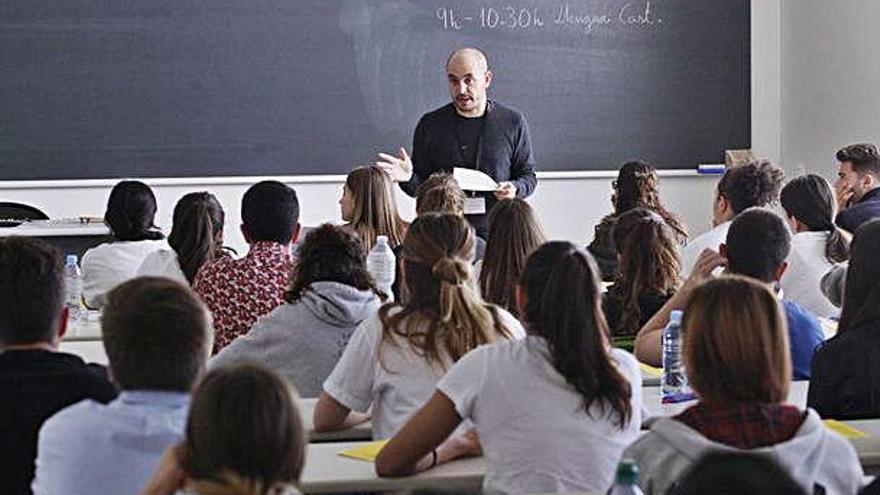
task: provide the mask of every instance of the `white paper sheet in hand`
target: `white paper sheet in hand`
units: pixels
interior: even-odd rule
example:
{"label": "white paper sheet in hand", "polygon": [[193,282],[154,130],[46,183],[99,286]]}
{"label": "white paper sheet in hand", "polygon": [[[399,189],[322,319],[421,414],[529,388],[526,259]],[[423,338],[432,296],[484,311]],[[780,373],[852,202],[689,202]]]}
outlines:
{"label": "white paper sheet in hand", "polygon": [[453,169],[453,175],[462,190],[469,191],[496,191],[500,186],[489,176],[481,171],[457,167]]}

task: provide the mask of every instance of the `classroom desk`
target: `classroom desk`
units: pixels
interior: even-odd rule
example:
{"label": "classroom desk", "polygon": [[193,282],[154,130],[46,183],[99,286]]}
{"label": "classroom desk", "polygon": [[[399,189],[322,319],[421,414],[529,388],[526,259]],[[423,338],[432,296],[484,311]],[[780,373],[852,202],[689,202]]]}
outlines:
{"label": "classroom desk", "polygon": [[[661,398],[662,396],[660,387],[646,386],[642,388],[643,398],[643,427],[647,427],[658,418],[676,415],[697,402],[695,400],[680,403],[670,404],[661,404]],[[806,408],[807,396],[809,381],[793,381],[789,389],[788,402],[802,408]]]}
{"label": "classroom desk", "polygon": [[299,410],[305,431],[307,432],[310,442],[340,442],[372,440],[372,427],[371,422],[366,422],[349,429],[331,432],[321,433],[314,432],[313,413],[318,398],[300,398],[298,402]]}
{"label": "classroom desk", "polygon": [[74,219],[67,219],[63,220],[36,220],[14,227],[0,228],[0,237],[13,236],[23,236],[40,238],[59,248],[63,254],[76,254],[81,258],[85,251],[108,240],[110,232],[106,226],[100,223],[94,223],[82,224]]}
{"label": "classroom desk", "polygon": [[869,435],[868,437],[848,439],[854,447],[858,455],[860,462],[865,470],[866,474],[875,475],[880,474],[880,419],[872,419],[868,420],[859,420],[843,421],[843,423],[861,431]]}
{"label": "classroom desk", "polygon": [[418,489],[439,489],[469,493],[479,491],[485,472],[485,465],[482,458],[472,458],[456,460],[417,475],[400,478],[381,478],[376,475],[373,463],[339,456],[338,452],[362,445],[356,442],[346,443],[325,443],[309,444],[306,459],[306,463],[302,474],[300,488],[305,493],[323,493],[396,491]]}

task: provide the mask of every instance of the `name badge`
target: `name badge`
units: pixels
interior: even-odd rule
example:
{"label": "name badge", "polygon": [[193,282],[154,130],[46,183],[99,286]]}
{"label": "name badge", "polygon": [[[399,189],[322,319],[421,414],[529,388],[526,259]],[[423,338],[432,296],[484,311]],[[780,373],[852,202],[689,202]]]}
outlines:
{"label": "name badge", "polygon": [[469,215],[480,214],[486,214],[486,202],[484,197],[469,197],[465,199],[464,208],[464,213]]}

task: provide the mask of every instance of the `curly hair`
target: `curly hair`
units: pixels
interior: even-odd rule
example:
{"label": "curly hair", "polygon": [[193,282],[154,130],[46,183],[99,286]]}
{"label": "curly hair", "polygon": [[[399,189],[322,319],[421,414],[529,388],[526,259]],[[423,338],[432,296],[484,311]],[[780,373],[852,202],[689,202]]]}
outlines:
{"label": "curly hair", "polygon": [[330,281],[345,284],[361,290],[371,290],[383,299],[387,296],[379,290],[372,277],[367,270],[365,252],[362,242],[356,234],[347,229],[326,223],[308,232],[298,251],[298,255],[292,270],[292,284],[283,296],[286,302],[293,303],[299,300],[312,283],[320,281]]}
{"label": "curly hair", "polygon": [[640,306],[640,297],[647,291],[654,291],[663,295],[677,288],[680,259],[678,246],[670,229],[658,214],[646,208],[636,208],[620,216],[613,230],[614,241],[619,257],[619,274],[615,287],[619,288],[622,310],[618,327],[611,330],[618,335],[635,335],[641,326],[642,316]]}
{"label": "curly hair", "polygon": [[615,194],[614,198],[615,216],[619,216],[634,208],[641,207],[649,208],[661,216],[670,228],[674,231],[680,242],[686,241],[688,234],[687,230],[678,217],[666,209],[660,201],[659,188],[659,179],[655,167],[641,160],[625,162],[619,170],[617,178],[613,183]]}
{"label": "curly hair", "polygon": [[466,196],[453,175],[448,173],[434,173],[418,187],[416,199],[416,215],[431,212],[451,213],[458,215],[463,215]]}
{"label": "curly hair", "polygon": [[784,172],[767,160],[759,160],[740,166],[728,169],[718,183],[718,194],[728,201],[735,215],[751,207],[763,207],[771,205],[777,202],[784,177]]}

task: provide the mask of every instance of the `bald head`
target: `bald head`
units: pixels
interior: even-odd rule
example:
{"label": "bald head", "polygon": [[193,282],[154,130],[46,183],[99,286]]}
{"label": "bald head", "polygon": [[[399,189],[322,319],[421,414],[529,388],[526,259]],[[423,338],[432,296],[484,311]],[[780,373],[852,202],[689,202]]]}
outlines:
{"label": "bald head", "polygon": [[488,62],[484,53],[477,48],[469,47],[465,47],[456,50],[449,55],[446,64],[447,72],[453,63],[457,65],[466,65],[474,67],[478,69],[482,72],[488,71]]}
{"label": "bald head", "polygon": [[466,47],[454,51],[447,60],[446,68],[450,92],[455,109],[462,116],[471,118],[483,116],[487,107],[487,88],[491,85],[492,74],[488,67],[487,57],[479,50],[471,47]]}

